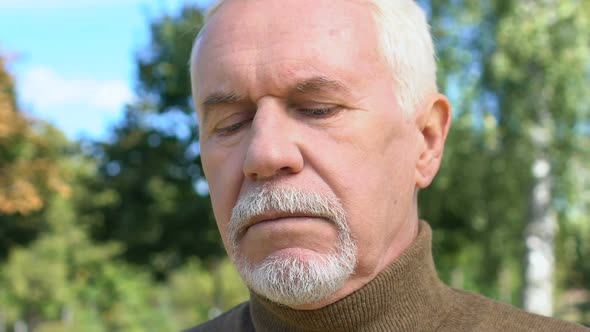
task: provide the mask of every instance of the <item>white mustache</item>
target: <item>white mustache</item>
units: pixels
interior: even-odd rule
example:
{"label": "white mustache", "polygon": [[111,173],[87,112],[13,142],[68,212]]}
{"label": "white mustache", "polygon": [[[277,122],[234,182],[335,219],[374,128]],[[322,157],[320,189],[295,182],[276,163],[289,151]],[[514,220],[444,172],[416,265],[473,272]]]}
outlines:
{"label": "white mustache", "polygon": [[240,239],[254,220],[262,218],[266,215],[278,215],[276,214],[312,216],[323,218],[335,224],[338,229],[341,236],[349,236],[350,232],[346,218],[346,212],[336,196],[320,193],[303,191],[299,189],[287,187],[281,187],[266,185],[251,191],[242,196],[238,201],[233,209],[230,221],[228,226],[230,243],[235,250]]}

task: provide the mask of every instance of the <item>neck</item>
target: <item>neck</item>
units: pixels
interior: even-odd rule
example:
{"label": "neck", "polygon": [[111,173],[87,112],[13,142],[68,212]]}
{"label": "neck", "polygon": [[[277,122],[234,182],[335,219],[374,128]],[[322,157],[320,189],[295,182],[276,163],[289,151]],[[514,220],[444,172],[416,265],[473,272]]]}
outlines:
{"label": "neck", "polygon": [[[447,301],[451,296],[451,291],[437,277],[431,253],[431,228],[425,223],[421,223],[419,233],[415,240],[397,259],[374,278],[356,290],[337,300],[314,310],[297,310],[271,302],[255,294],[252,294],[252,316],[257,330],[267,331],[301,331],[312,330],[319,331],[368,330],[396,330],[403,331],[426,330],[440,323],[449,310]],[[369,324],[373,329],[368,329]]]}
{"label": "neck", "polygon": [[395,238],[374,267],[368,271],[360,271],[357,269],[350,279],[337,291],[325,299],[312,303],[291,307],[297,310],[315,310],[327,306],[340,300],[360,289],[367,284],[390,265],[403,254],[406,250],[415,240],[418,234],[419,222],[417,216],[415,219],[400,226],[400,229]]}

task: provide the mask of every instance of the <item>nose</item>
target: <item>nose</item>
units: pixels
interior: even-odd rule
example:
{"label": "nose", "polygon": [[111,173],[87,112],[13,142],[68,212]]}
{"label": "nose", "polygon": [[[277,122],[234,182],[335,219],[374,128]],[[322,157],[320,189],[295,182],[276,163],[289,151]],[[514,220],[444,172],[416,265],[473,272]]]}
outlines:
{"label": "nose", "polygon": [[298,173],[303,169],[304,161],[298,142],[297,123],[295,119],[289,117],[285,110],[281,109],[279,105],[266,105],[263,107],[259,107],[252,122],[250,136],[248,143],[243,169],[244,175],[251,180],[258,181],[269,180],[278,176]]}

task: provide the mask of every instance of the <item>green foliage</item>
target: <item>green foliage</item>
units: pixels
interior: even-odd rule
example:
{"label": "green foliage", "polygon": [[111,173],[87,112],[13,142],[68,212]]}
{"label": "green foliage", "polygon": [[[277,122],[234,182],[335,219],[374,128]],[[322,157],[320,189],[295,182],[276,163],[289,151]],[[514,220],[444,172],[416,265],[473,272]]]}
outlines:
{"label": "green foliage", "polygon": [[33,240],[46,225],[39,217],[46,205],[48,198],[54,195],[67,196],[70,191],[66,183],[69,179],[69,175],[60,171],[59,156],[63,154],[65,145],[65,139],[62,133],[44,123],[26,118],[17,108],[16,99],[12,78],[5,69],[3,61],[0,57],[0,262],[4,260],[13,246],[25,244]]}
{"label": "green foliage", "polygon": [[90,241],[83,228],[75,222],[75,215],[69,200],[55,199],[50,202],[46,215],[50,228],[28,247],[13,250],[0,276],[0,288],[4,289],[0,305],[0,309],[8,310],[7,315],[9,321],[14,321],[18,318],[24,318],[33,326],[42,325],[47,321],[57,321],[66,309],[73,312],[76,326],[83,326],[85,319],[95,317],[89,324],[96,325],[99,321],[105,331],[122,331],[145,330],[149,327],[162,326],[157,322],[165,322],[164,317],[149,309],[151,282],[148,275],[132,269],[122,263],[111,260],[121,247],[113,244],[95,244]]}
{"label": "green foliage", "polygon": [[582,244],[589,231],[580,225],[588,225],[588,181],[588,168],[581,165],[589,162],[588,136],[589,96],[586,90],[590,82],[590,33],[588,3],[583,1],[561,2],[552,1],[524,2],[497,1],[488,3],[465,0],[453,2],[430,2],[442,73],[440,83],[455,105],[453,126],[446,147],[444,164],[433,185],[420,194],[420,214],[435,226],[435,251],[442,276],[454,285],[476,291],[515,304],[519,304],[522,280],[523,235],[529,212],[529,195],[532,184],[532,161],[539,156],[550,156],[553,172],[553,208],[559,211],[561,232],[556,248],[559,267],[560,289],[588,286],[580,283],[588,274],[579,270],[585,263],[573,258],[590,253]]}
{"label": "green foliage", "polygon": [[76,223],[71,201],[59,199],[50,202],[47,218],[52,227],[28,247],[14,249],[0,272],[0,313],[4,314],[10,323],[22,318],[38,331],[155,331],[178,330],[209,319],[213,315],[247,299],[247,291],[230,263],[226,260],[218,262],[214,267],[206,268],[194,259],[183,268],[171,274],[167,284],[157,284],[149,274],[114,258],[123,246],[112,243],[102,244],[92,242],[83,227]]}
{"label": "green foliage", "polygon": [[193,41],[202,23],[202,15],[199,9],[186,7],[176,16],[165,15],[150,24],[151,41],[148,47],[138,54],[138,95],[142,98],[139,102],[127,108],[125,120],[115,128],[112,140],[107,143],[96,143],[94,155],[99,155],[98,176],[88,180],[88,185],[93,193],[100,193],[101,197],[111,197],[110,202],[103,201],[97,206],[93,201],[81,202],[86,215],[92,215],[93,223],[92,232],[96,239],[121,241],[126,244],[123,256],[129,262],[148,267],[159,278],[164,278],[173,269],[179,267],[190,255],[213,261],[224,254],[207,195],[196,193],[195,187],[204,182],[198,150],[196,118],[190,106],[190,83],[187,63]]}
{"label": "green foliage", "polygon": [[177,16],[165,15],[150,24],[151,40],[148,48],[139,53],[138,61],[139,83],[138,93],[148,100],[155,102],[155,108],[157,112],[164,113],[174,109],[179,109],[185,113],[192,114],[193,110],[190,105],[191,87],[188,69],[188,61],[193,41],[202,25],[203,21],[203,15],[200,9],[186,5]]}
{"label": "green foliage", "polygon": [[[186,321],[175,318],[174,313],[191,310],[170,299],[181,298],[207,308],[233,302],[208,302],[198,296],[205,292],[214,293],[210,287],[198,286],[203,292],[192,293],[186,289],[177,290],[175,286],[159,285],[152,278],[152,273],[131,266],[118,258],[127,246],[110,241],[96,242],[88,235],[87,227],[100,223],[105,210],[121,201],[121,193],[99,185],[96,176],[99,166],[94,158],[81,154],[77,148],[65,140],[63,134],[40,122],[34,122],[24,118],[13,108],[2,108],[3,124],[12,123],[0,135],[1,168],[10,172],[2,172],[0,178],[5,183],[21,179],[27,183],[30,189],[27,196],[7,196],[0,219],[0,237],[6,259],[0,267],[0,323],[11,325],[21,319],[36,331],[152,331],[177,330],[208,318],[189,316]],[[174,185],[155,175],[144,187],[147,193],[155,198],[158,209],[151,210],[159,224],[168,215],[178,214],[176,203],[192,205],[197,210],[183,209],[198,215],[209,215],[208,201],[199,205],[199,197],[195,194],[190,178],[174,179],[184,184]],[[188,271],[203,279],[213,280],[210,273],[204,269]],[[191,236],[194,219],[189,232],[185,232],[185,244],[199,239]],[[202,240],[199,244],[214,249],[215,245]],[[61,189],[63,178],[69,181],[67,189]],[[46,167],[29,167],[41,160]],[[11,206],[17,206],[22,213],[12,213]],[[138,142],[128,138],[132,150]],[[171,236],[168,240],[175,245],[177,237]],[[157,161],[158,151],[150,156]],[[227,291],[220,291],[226,297],[230,296]]]}
{"label": "green foliage", "polygon": [[195,259],[191,259],[186,265],[171,274],[167,287],[162,289],[168,294],[169,307],[174,309],[169,312],[183,328],[206,321],[224,311],[248,299],[248,291],[242,282],[231,262],[227,259],[211,263],[206,266]]}
{"label": "green foliage", "polygon": [[104,200],[80,202],[85,214],[89,215],[93,220],[93,233],[98,240],[114,240],[126,243],[124,256],[128,261],[148,266],[158,275],[164,274],[172,268],[179,266],[185,257],[195,255],[204,258],[221,255],[222,249],[208,198],[200,195],[195,191],[195,185],[201,178],[199,165],[194,156],[187,159],[185,145],[176,136],[164,134],[155,129],[140,127],[127,127],[120,131],[114,144],[104,144],[100,147],[103,157],[99,162],[98,175],[88,179],[86,183],[92,193],[99,193]]}

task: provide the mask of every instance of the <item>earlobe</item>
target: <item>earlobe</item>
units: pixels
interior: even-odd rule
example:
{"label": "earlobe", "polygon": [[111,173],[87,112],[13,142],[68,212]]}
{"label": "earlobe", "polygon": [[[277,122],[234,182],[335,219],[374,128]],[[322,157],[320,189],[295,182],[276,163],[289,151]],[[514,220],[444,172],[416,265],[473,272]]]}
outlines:
{"label": "earlobe", "polygon": [[416,186],[419,188],[425,188],[432,182],[439,169],[443,157],[444,146],[451,122],[451,107],[446,96],[439,94],[435,94],[422,110],[421,114],[418,115],[418,123],[420,132],[420,136],[422,140],[421,145],[422,150],[418,158],[416,166]]}

